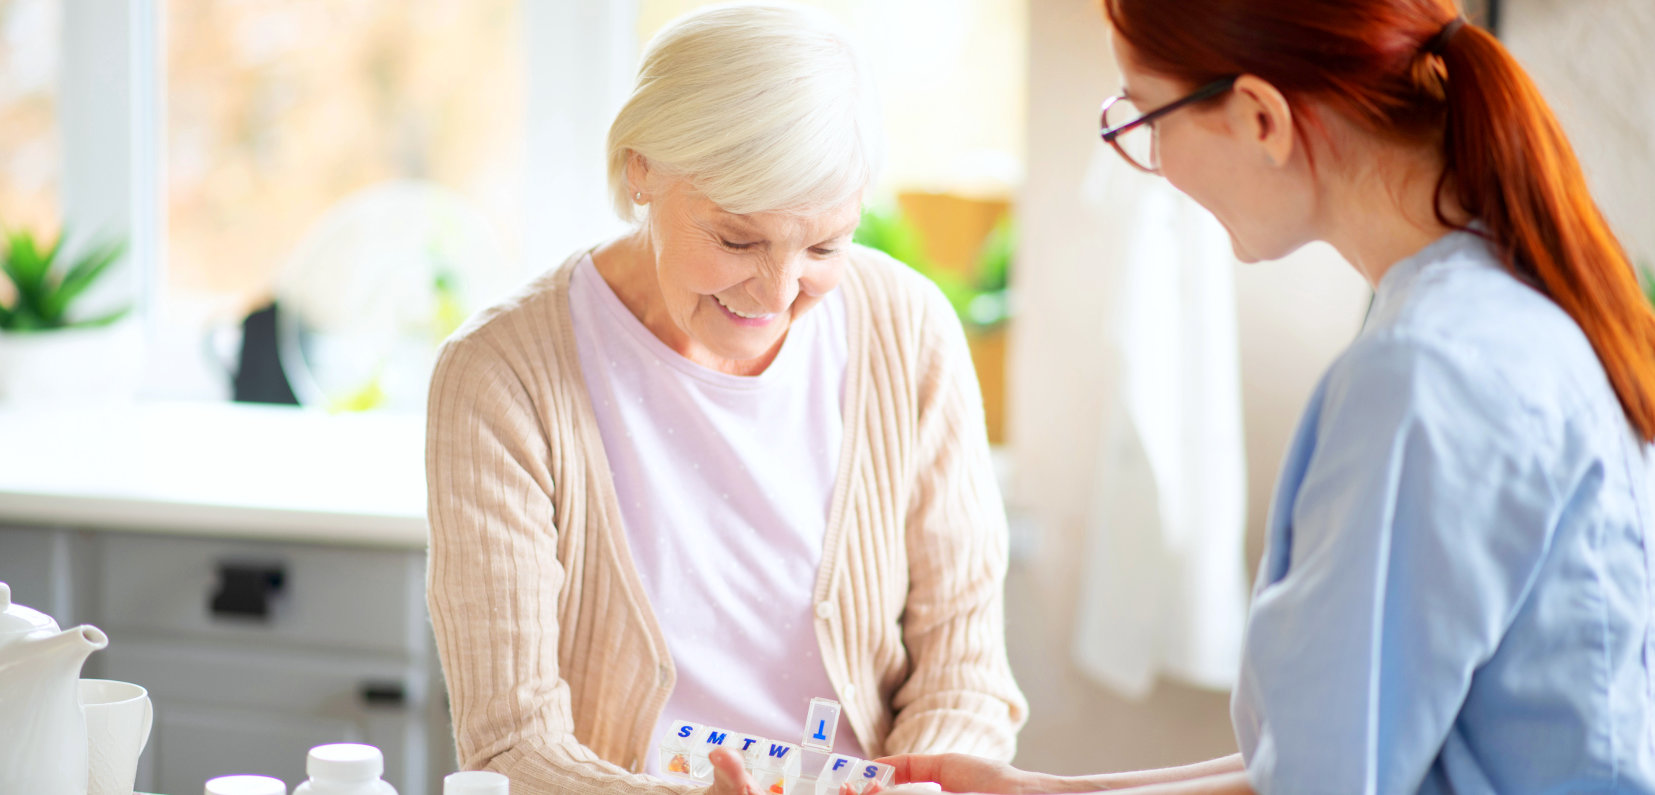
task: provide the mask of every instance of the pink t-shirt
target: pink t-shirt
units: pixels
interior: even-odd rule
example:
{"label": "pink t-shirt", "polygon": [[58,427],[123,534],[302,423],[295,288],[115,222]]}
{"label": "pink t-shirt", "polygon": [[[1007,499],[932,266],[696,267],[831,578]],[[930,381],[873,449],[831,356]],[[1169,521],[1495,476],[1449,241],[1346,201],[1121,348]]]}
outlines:
{"label": "pink t-shirt", "polygon": [[[571,314],[580,362],[610,466],[630,549],[675,664],[678,679],[655,732],[645,770],[660,775],[657,745],[672,721],[685,720],[793,743],[801,741],[810,697],[836,698],[817,647],[813,596],[843,434],[842,395],[848,352],[844,296],[837,290],[794,322],[778,355],[762,375],[736,377],[688,361],[654,336],[622,303],[587,256],[578,263],[570,281]],[[842,720],[835,751],[860,757],[861,746]]]}

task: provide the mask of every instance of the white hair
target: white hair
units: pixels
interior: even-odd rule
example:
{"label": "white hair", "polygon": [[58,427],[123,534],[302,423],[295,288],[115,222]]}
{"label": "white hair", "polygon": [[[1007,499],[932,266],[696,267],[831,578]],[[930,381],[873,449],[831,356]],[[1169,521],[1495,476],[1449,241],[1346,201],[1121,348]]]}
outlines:
{"label": "white hair", "polygon": [[869,74],[848,32],[820,11],[769,3],[715,6],[680,17],[657,34],[645,49],[634,90],[612,124],[607,140],[608,178],[615,209],[624,221],[638,220],[626,171],[632,153],[643,156],[651,170],[682,178],[721,208],[739,214],[776,211],[813,215],[859,197],[876,176],[884,154],[878,107]]}

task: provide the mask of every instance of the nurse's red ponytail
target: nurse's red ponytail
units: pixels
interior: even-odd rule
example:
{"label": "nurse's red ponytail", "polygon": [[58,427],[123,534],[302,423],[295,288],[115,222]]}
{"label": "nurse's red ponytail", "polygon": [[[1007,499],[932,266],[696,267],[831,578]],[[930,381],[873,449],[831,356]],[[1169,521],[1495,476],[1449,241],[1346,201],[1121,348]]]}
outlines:
{"label": "nurse's red ponytail", "polygon": [[1336,4],[1311,0],[1105,0],[1108,17],[1145,67],[1195,86],[1226,75],[1253,74],[1273,84],[1294,104],[1296,124],[1316,126],[1314,111],[1301,100],[1312,98],[1374,131],[1415,140],[1441,141],[1447,163],[1438,194],[1448,191],[1483,225],[1511,271],[1550,297],[1575,320],[1591,342],[1633,428],[1645,442],[1655,441],[1655,316],[1640,289],[1631,262],[1589,194],[1579,163],[1557,120],[1523,69],[1493,36],[1470,24],[1447,30],[1459,13],[1452,0],[1345,0]]}

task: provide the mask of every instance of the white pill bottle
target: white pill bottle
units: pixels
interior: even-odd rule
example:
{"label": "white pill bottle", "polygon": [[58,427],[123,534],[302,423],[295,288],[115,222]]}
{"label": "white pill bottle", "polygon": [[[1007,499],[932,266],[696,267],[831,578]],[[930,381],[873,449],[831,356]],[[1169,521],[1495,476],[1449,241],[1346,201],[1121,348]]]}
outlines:
{"label": "white pill bottle", "polygon": [[309,778],[295,789],[291,795],[396,795],[396,790],[381,778],[384,771],[384,759],[379,749],[369,745],[349,743],[339,743],[318,746],[311,749],[307,758],[306,772]]}
{"label": "white pill bottle", "polygon": [[498,773],[483,771],[456,772],[445,777],[443,795],[509,795],[509,782],[506,776]]}

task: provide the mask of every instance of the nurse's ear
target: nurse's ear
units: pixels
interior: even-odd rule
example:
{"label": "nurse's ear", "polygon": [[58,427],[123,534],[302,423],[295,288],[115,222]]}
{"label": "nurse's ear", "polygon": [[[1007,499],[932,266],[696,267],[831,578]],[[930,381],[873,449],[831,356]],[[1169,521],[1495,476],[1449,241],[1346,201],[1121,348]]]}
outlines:
{"label": "nurse's ear", "polygon": [[1297,130],[1294,124],[1293,110],[1286,97],[1272,84],[1254,75],[1243,75],[1237,79],[1226,107],[1230,129],[1237,132],[1244,141],[1255,144],[1261,157],[1275,167],[1284,167],[1289,163],[1296,145]]}

